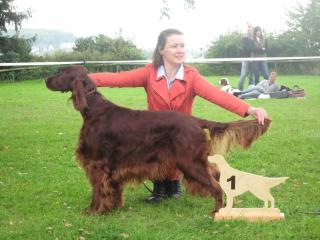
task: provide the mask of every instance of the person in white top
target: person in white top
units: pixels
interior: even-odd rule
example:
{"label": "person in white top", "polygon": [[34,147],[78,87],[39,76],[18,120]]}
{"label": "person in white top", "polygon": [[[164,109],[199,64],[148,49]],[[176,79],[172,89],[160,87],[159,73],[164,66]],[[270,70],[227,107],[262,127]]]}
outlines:
{"label": "person in white top", "polygon": [[268,94],[279,91],[280,89],[280,87],[276,82],[277,73],[274,71],[270,73],[269,79],[266,79],[261,81],[255,86],[249,89],[238,94],[237,95],[239,98],[244,99],[253,98],[257,98],[262,94]]}

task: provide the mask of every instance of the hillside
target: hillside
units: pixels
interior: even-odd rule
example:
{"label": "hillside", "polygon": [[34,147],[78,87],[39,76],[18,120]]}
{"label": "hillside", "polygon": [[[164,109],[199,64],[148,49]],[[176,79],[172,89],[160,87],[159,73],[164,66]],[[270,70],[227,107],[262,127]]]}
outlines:
{"label": "hillside", "polygon": [[[33,48],[32,50],[33,54],[41,55],[57,49],[62,49],[67,51],[72,49],[72,47],[76,38],[74,34],[57,30],[39,29],[21,29],[18,33],[20,37],[26,38],[30,38],[36,36],[36,40],[34,44],[33,43]],[[11,36],[15,34],[14,30],[9,30],[7,34]]]}

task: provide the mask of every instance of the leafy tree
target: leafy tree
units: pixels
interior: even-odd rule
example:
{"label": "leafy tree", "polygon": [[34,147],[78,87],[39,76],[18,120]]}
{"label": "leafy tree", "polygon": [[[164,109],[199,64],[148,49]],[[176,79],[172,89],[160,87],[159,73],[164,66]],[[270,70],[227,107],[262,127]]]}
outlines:
{"label": "leafy tree", "polygon": [[[212,42],[205,54],[205,58],[232,58],[241,57],[241,48],[240,44],[242,36],[242,34],[238,32],[232,32],[227,34],[220,36],[217,40]],[[229,73],[237,73],[240,68],[239,64],[224,63],[226,64],[223,64],[203,65],[199,66],[199,70],[205,75],[214,74],[219,74],[223,75]]]}
{"label": "leafy tree", "polygon": [[2,32],[7,32],[7,25],[12,24],[14,24],[16,32],[20,29],[22,21],[31,17],[31,13],[29,9],[23,12],[17,12],[15,11],[16,7],[12,5],[14,0],[1,0],[0,3],[0,35],[2,35]]}
{"label": "leafy tree", "polygon": [[[268,43],[269,47],[268,56],[290,56],[288,57],[297,56],[301,56],[320,55],[320,30],[318,26],[320,25],[320,0],[312,0],[305,8],[299,5],[293,10],[289,11],[288,29],[289,30],[278,35],[268,35]],[[315,62],[316,63],[307,62],[309,63],[298,62],[300,63],[279,63],[278,66],[279,70],[283,73],[306,73],[319,74],[319,63]]]}
{"label": "leafy tree", "polygon": [[320,0],[312,0],[305,8],[300,5],[293,10],[289,12],[289,22],[288,20],[289,31],[293,36],[295,41],[299,41],[299,47],[303,48],[305,53],[309,55],[320,55],[320,27],[319,29],[320,23]]}
{"label": "leafy tree", "polygon": [[31,55],[30,57],[32,43],[35,39],[34,38],[26,39],[20,38],[16,35],[12,37],[3,36],[3,33],[7,33],[7,25],[14,24],[16,32],[20,29],[22,21],[29,18],[31,15],[30,11],[28,10],[24,12],[19,12],[15,11],[16,7],[13,4],[13,0],[1,0],[0,3],[0,61],[5,62],[10,62],[27,61],[31,59]]}
{"label": "leafy tree", "polygon": [[2,54],[0,57],[0,62],[25,62],[31,60],[31,55],[32,43],[34,42],[34,38],[26,39],[20,38],[16,36],[11,36],[13,37],[0,37],[0,52],[1,50]]}
{"label": "leafy tree", "polygon": [[95,37],[88,37],[86,38],[80,38],[76,39],[75,44],[75,48],[74,46],[73,50],[79,52],[83,52],[93,50],[93,46],[95,45]]}
{"label": "leafy tree", "polygon": [[241,55],[241,49],[240,44],[242,36],[243,37],[241,33],[237,32],[233,32],[225,35],[220,35],[220,36],[217,41],[212,42],[212,44],[209,48],[206,53],[206,57],[209,58],[231,58],[240,57]]}
{"label": "leafy tree", "polygon": [[105,35],[101,34],[97,36],[93,36],[85,38],[78,38],[75,42],[74,52],[79,52],[83,54],[89,53],[95,56],[95,60],[99,59],[102,60],[130,60],[143,59],[145,58],[142,51],[135,46],[133,42],[129,40],[125,40],[120,34],[115,38],[111,38]]}
{"label": "leafy tree", "polygon": [[[160,11],[160,19],[164,18],[165,17],[169,19],[170,17],[170,11],[169,0],[162,0],[162,7]],[[187,10],[196,8],[195,7],[195,0],[184,0],[184,8]]]}

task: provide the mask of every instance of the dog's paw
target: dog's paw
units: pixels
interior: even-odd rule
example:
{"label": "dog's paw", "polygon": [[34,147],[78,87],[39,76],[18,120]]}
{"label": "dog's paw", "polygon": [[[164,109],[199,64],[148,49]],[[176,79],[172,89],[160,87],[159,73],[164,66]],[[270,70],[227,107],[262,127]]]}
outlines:
{"label": "dog's paw", "polygon": [[90,207],[85,208],[82,212],[82,214],[89,216],[97,214],[97,212]]}
{"label": "dog's paw", "polygon": [[215,210],[210,212],[207,214],[214,219],[216,214],[218,211]]}

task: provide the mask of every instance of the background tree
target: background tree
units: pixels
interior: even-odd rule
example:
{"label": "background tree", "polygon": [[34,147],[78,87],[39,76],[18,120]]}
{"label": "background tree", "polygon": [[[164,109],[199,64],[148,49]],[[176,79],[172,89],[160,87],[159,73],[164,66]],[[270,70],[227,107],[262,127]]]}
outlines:
{"label": "background tree", "polygon": [[7,32],[7,25],[14,24],[16,32],[21,28],[21,24],[23,20],[28,19],[31,15],[30,10],[23,12],[15,12],[16,7],[13,4],[13,0],[1,0],[0,3],[0,62],[12,62],[27,61],[31,59],[31,52],[32,42],[36,39],[34,38],[24,39],[19,37],[18,34],[12,37],[4,36],[2,35]]}
{"label": "background tree", "polygon": [[[312,0],[304,7],[299,4],[297,7],[288,12],[288,30],[274,37],[274,39],[269,40],[269,56],[320,56],[320,0]],[[293,63],[278,63],[279,70],[284,73],[292,73],[290,74],[299,73],[320,74],[320,66],[319,62],[297,62]]]}
{"label": "background tree", "polygon": [[320,55],[320,0],[312,0],[305,8],[300,5],[294,9],[289,12],[289,18],[288,22],[289,30],[293,34],[295,38],[292,40],[297,40],[301,45],[299,47],[303,48],[305,55]]}
{"label": "background tree", "polygon": [[122,37],[120,32],[117,37],[113,38],[107,36],[102,34],[85,38],[78,38],[75,42],[75,46],[73,50],[84,55],[89,54],[95,58],[90,60],[132,60],[145,59],[142,50],[137,48],[135,44],[131,40],[127,40]]}
{"label": "background tree", "polygon": [[0,37],[0,48],[3,54],[3,55],[0,56],[0,62],[25,62],[30,61],[32,57],[30,53],[31,51],[32,42],[34,41],[34,38],[26,39],[20,38],[16,36],[11,36],[13,37]]}
{"label": "background tree", "polygon": [[[304,7],[300,5],[288,12],[288,30],[280,34],[270,33],[264,33],[268,42],[268,49],[267,56],[272,57],[286,57],[320,55],[320,0],[311,0],[309,4]],[[218,58],[222,57],[227,58],[241,57],[240,42],[241,34],[237,32],[233,32],[220,36],[217,40],[212,42],[205,54],[205,58]],[[314,74],[320,74],[320,69],[319,62],[306,62],[282,62],[280,63],[269,63],[269,69],[275,69],[281,73],[290,74],[299,74],[303,73]],[[240,70],[240,66],[237,64],[227,64],[200,65],[200,69],[203,74],[213,75],[216,74],[222,75],[239,74]]]}
{"label": "background tree", "polygon": [[[212,42],[208,49],[205,53],[205,58],[234,58],[241,57],[241,52],[242,52],[240,44],[242,36],[241,33],[235,31],[235,32],[228,33],[224,35],[220,35],[218,39]],[[220,64],[209,64],[211,65],[206,64],[198,66],[202,74],[207,75],[217,74],[221,75],[230,74],[237,74],[240,68],[240,64],[234,63],[224,63]]]}
{"label": "background tree", "polygon": [[[160,19],[164,18],[165,17],[169,19],[170,17],[170,11],[169,0],[162,0],[162,8],[160,10]],[[184,2],[184,8],[187,10],[194,9],[195,7],[195,0],[183,0]]]}
{"label": "background tree", "polygon": [[14,24],[16,32],[20,29],[22,21],[31,17],[31,11],[27,10],[23,12],[17,12],[15,6],[13,6],[13,1],[15,0],[1,0],[0,3],[0,34],[1,36],[3,32],[7,32],[7,25]]}

